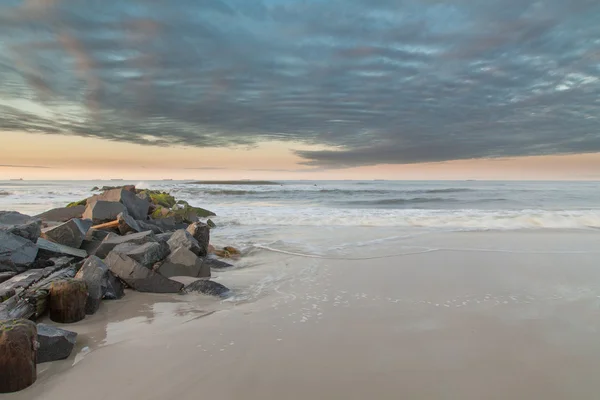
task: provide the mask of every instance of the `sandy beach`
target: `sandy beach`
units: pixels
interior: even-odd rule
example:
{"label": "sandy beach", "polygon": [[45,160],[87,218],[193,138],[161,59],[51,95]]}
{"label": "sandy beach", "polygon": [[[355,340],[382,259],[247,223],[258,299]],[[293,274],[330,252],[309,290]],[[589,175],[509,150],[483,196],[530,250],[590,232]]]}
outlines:
{"label": "sandy beach", "polygon": [[150,295],[130,292],[123,300],[103,303],[99,313],[68,328],[79,332],[82,339],[69,359],[40,365],[38,383],[19,393],[3,396],[8,399],[54,399],[83,397],[88,400],[145,398],[296,399],[315,398],[376,399],[596,399],[600,386],[595,373],[600,367],[599,317],[600,276],[596,232],[529,231],[515,232],[444,233],[421,235],[352,250],[324,259],[266,252],[255,253],[253,262],[264,262],[263,268],[247,268],[222,277],[220,281],[235,288],[250,287],[253,297],[218,302],[202,296]]}

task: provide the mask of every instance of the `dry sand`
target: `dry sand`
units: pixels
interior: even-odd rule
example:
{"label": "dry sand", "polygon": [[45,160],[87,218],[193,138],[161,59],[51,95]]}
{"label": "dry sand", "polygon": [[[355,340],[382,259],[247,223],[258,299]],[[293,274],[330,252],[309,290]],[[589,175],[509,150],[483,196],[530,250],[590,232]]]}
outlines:
{"label": "dry sand", "polygon": [[483,233],[454,233],[418,236],[398,243],[386,243],[345,254],[346,258],[377,256],[382,258],[363,260],[328,260],[272,254],[266,267],[242,271],[222,283],[254,282],[251,301],[217,303],[198,296],[171,296],[130,293],[123,300],[104,303],[100,313],[68,327],[81,333],[77,349],[68,360],[41,365],[37,384],[6,399],[223,399],[549,399],[598,399],[600,391],[600,311],[599,235],[595,232],[535,232]]}

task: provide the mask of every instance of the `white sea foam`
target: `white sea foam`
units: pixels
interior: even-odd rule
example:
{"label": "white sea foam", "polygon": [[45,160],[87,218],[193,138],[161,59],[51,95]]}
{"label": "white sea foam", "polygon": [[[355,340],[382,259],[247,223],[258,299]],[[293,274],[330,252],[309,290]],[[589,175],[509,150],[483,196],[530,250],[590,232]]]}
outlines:
{"label": "white sea foam", "polygon": [[431,210],[336,209],[312,208],[299,209],[280,207],[253,207],[252,209],[231,207],[216,212],[224,216],[217,219],[221,224],[230,225],[319,226],[368,226],[436,228],[454,230],[500,230],[523,229],[600,229],[600,210]]}

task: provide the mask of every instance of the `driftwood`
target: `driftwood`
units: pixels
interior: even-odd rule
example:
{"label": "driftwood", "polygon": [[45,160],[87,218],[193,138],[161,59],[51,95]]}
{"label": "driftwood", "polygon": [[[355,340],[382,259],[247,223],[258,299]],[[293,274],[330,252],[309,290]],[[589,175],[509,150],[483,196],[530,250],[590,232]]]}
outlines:
{"label": "driftwood", "polygon": [[52,321],[62,323],[73,323],[84,319],[86,315],[85,307],[88,295],[87,286],[85,282],[81,280],[71,279],[66,279],[55,281],[50,285],[49,296],[49,316]]}
{"label": "driftwood", "polygon": [[93,226],[89,229],[101,229],[118,228],[119,226],[119,220],[116,220],[96,225]]}
{"label": "driftwood", "polygon": [[[43,314],[47,308],[48,303],[47,298],[50,285],[53,281],[74,277],[77,271],[77,268],[66,263],[56,263],[58,265],[39,270],[43,272],[37,274],[35,280],[28,280],[25,286],[18,286],[16,282],[7,281],[0,285],[0,292],[5,289],[5,293],[10,290],[18,292],[4,302],[0,303],[0,320],[21,318],[26,319],[32,318],[37,318]],[[2,288],[5,283],[7,287]]]}
{"label": "driftwood", "polygon": [[21,390],[31,385],[36,381],[37,375],[36,359],[37,343],[37,331],[36,326],[33,322],[26,320],[8,320],[0,323],[0,393],[9,393]]}

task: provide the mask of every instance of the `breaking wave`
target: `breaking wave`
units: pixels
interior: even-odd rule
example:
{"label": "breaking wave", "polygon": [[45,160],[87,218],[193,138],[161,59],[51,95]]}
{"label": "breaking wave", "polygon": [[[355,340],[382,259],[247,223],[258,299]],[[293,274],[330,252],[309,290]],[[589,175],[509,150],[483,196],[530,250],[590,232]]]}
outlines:
{"label": "breaking wave", "polygon": [[295,226],[353,226],[410,227],[452,230],[509,230],[532,229],[600,229],[600,210],[559,211],[539,210],[434,210],[414,209],[321,209],[317,208],[298,210],[284,209],[274,210],[270,208],[256,209],[251,212],[242,210],[234,215],[219,218],[219,223],[226,225]]}

